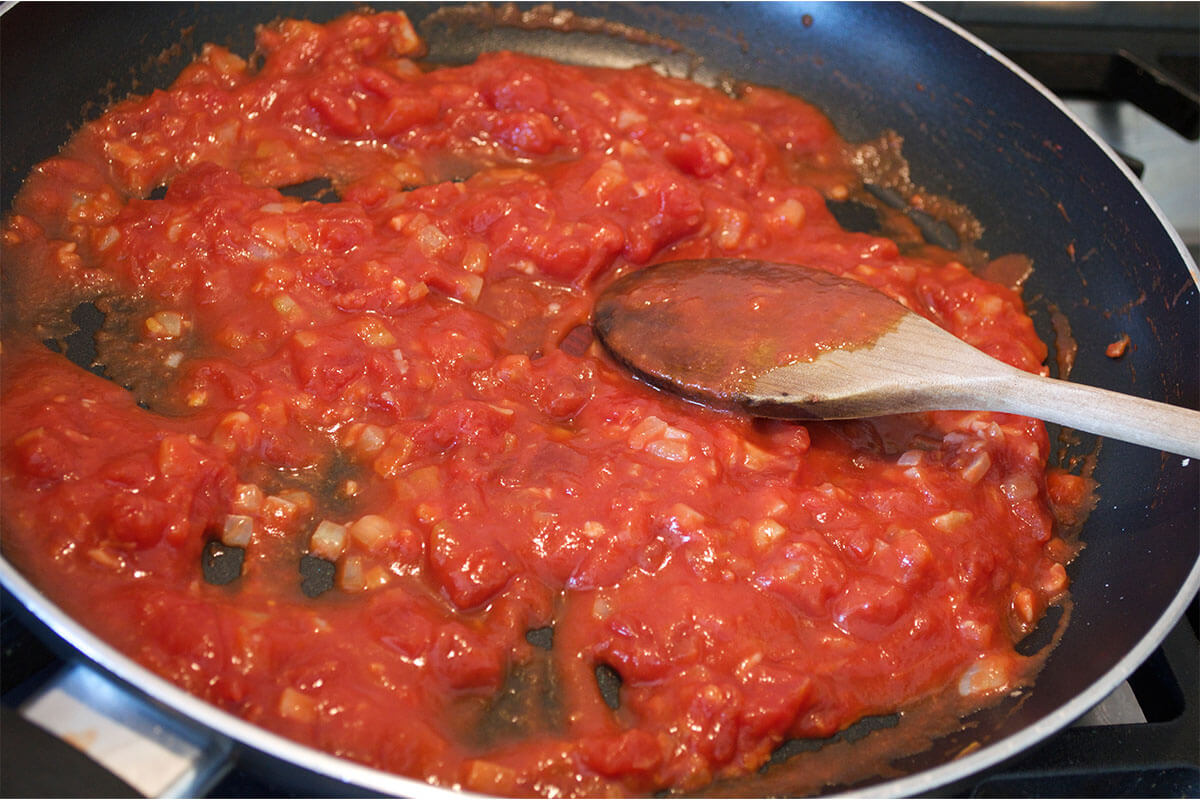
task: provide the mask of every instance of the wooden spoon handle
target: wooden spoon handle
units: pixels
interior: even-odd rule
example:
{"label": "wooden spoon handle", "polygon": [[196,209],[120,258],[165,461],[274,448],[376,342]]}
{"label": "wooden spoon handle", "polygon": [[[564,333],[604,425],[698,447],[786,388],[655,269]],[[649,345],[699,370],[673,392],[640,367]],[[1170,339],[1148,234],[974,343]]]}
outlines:
{"label": "wooden spoon handle", "polygon": [[1200,412],[1103,389],[1016,371],[1012,376],[996,380],[989,396],[980,397],[980,408],[1022,414],[1100,435],[1200,459]]}
{"label": "wooden spoon handle", "polygon": [[[1032,417],[1115,439],[1200,459],[1200,412],[1113,391],[1033,374],[1010,366],[974,349],[956,353],[946,338],[947,350],[933,358],[954,358],[959,364],[968,366],[976,379],[951,381],[954,386],[947,394],[957,394],[969,402],[959,408],[1009,412]],[[921,318],[920,326],[936,327]],[[954,369],[943,374],[952,379]]]}
{"label": "wooden spoon handle", "polygon": [[772,370],[757,378],[745,404],[767,416],[798,418],[836,419],[933,410],[982,410],[1022,414],[1101,435],[1200,459],[1200,412],[1084,385],[1034,375],[990,357],[919,316],[911,313],[872,346],[826,353],[813,363],[799,363]]}

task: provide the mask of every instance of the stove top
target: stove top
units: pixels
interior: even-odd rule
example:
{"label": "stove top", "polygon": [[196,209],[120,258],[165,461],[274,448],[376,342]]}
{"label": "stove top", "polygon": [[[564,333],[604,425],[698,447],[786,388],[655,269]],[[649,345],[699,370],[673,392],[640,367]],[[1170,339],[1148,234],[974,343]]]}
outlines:
{"label": "stove top", "polygon": [[998,50],[1058,95],[1078,118],[1125,158],[1196,257],[1200,241],[1200,4],[1192,2],[928,2],[923,5],[953,21]]}

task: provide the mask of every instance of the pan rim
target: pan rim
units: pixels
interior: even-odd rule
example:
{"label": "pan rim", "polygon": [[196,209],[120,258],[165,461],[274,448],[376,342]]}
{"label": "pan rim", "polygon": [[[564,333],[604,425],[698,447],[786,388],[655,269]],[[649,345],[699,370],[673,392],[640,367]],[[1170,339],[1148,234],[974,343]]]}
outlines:
{"label": "pan rim", "polygon": [[[0,556],[0,584],[4,585],[26,609],[46,623],[53,632],[105,671],[144,690],[150,697],[241,743],[339,781],[392,794],[422,797],[465,796],[459,788],[436,785],[369,767],[300,744],[245,721],[189,693],[153,673],[110,646],[60,610],[6,560]],[[929,790],[994,765],[1026,749],[1070,724],[1120,685],[1149,656],[1181,618],[1200,586],[1200,559],[1196,560],[1180,589],[1156,624],[1099,679],[1042,719],[967,756],[908,776],[875,784],[845,796],[913,794]],[[1088,136],[1128,180],[1174,244],[1180,258],[1195,284],[1200,288],[1200,270],[1179,235],[1155,201],[1111,147],[1089,128],[1057,97],[1002,54],[952,22],[910,0],[903,0],[902,4],[949,29],[1023,79]],[[10,1],[0,4],[1,15],[19,3]]]}
{"label": "pan rim", "polygon": [[84,661],[134,692],[147,696],[173,715],[223,735],[237,743],[348,785],[406,797],[456,797],[473,796],[455,787],[443,787],[421,780],[367,766],[299,743],[242,719],[191,693],[151,671],[103,640],[64,611],[45,595],[4,557],[0,555],[0,584],[49,631],[80,654]]}
{"label": "pan rim", "polygon": [[[0,583],[51,632],[81,654],[87,662],[126,685],[146,695],[173,713],[251,748],[345,784],[400,796],[421,798],[482,797],[454,786],[439,786],[418,779],[374,768],[304,745],[246,721],[190,693],[149,670],[104,641],[66,613],[42,593],[4,557],[0,555]],[[969,755],[901,778],[875,783],[863,788],[833,795],[849,797],[874,796],[911,796],[937,788],[1000,763],[1065,728],[1103,700],[1144,663],[1182,618],[1192,598],[1200,588],[1200,559],[1193,566],[1181,590],[1155,625],[1102,677],[1044,718]]]}

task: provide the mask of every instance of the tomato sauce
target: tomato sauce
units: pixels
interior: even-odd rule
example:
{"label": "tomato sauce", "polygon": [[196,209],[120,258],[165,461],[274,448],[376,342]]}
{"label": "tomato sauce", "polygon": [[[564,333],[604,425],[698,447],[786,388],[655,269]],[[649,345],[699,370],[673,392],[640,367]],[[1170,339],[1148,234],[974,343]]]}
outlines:
{"label": "tomato sauce", "polygon": [[[703,409],[641,386],[608,361],[586,330],[597,291],[622,274],[659,261],[729,256],[808,264],[873,285],[993,356],[1035,372],[1046,354],[1016,292],[978,277],[959,262],[905,252],[885,238],[841,230],[823,199],[856,183],[832,124],[810,104],[773,90],[747,86],[737,98],[644,68],[623,71],[568,66],[514,53],[489,53],[468,66],[424,70],[415,59],[422,45],[403,14],[352,14],[324,26],[291,20],[261,28],[253,64],[213,44],[168,89],[116,104],[30,175],[5,223],[2,457],[3,553],[64,609],[151,670],[251,722],[346,758],[447,786],[507,794],[601,794],[688,790],[756,770],[785,739],[828,736],[866,716],[904,711],[949,695],[969,706],[990,703],[1029,681],[1031,662],[1013,647],[1067,591],[1068,546],[1053,513],[1081,500],[1081,481],[1046,469],[1048,440],[1041,422],[1009,414],[943,412],[853,423],[789,424]],[[95,341],[105,378],[70,363],[70,311],[84,301],[106,315]],[[326,178],[334,202],[300,200],[278,189]]]}

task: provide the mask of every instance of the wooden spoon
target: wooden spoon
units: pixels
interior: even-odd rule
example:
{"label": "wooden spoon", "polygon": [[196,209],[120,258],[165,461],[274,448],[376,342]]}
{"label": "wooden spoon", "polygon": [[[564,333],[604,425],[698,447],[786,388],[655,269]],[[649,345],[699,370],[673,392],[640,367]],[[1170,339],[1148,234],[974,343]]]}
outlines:
{"label": "wooden spoon", "polygon": [[707,405],[744,410],[754,415],[790,419],[841,419],[933,410],[980,410],[1015,413],[1191,457],[1200,457],[1200,412],[1029,373],[992,358],[863,283],[808,267],[735,259],[668,262],[626,275],[603,292],[594,309],[593,328],[600,341],[619,362],[653,385]]}

